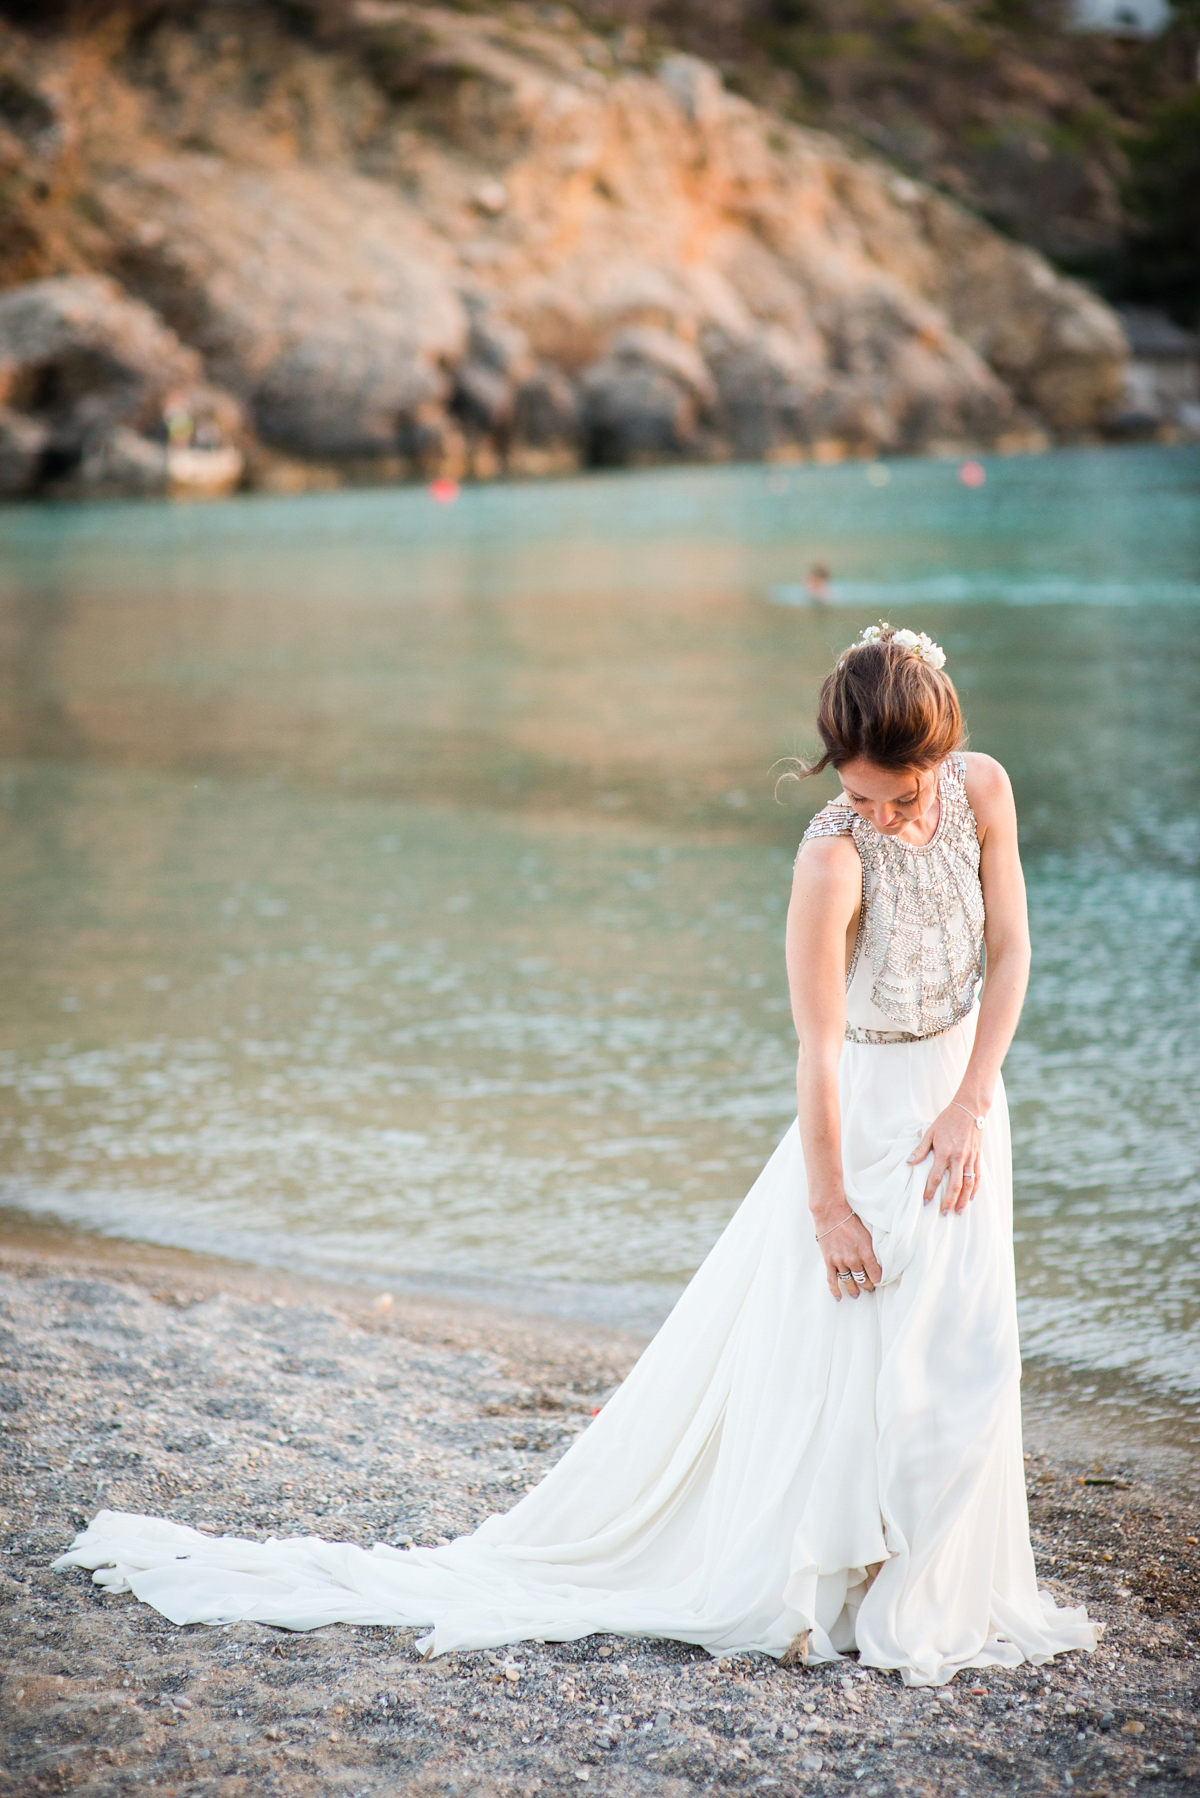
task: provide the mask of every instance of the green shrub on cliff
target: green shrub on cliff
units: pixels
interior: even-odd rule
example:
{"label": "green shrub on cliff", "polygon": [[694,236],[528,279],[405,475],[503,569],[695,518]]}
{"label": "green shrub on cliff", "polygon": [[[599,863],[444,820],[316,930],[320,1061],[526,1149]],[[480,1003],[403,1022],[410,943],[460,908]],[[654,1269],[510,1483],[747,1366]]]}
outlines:
{"label": "green shrub on cliff", "polygon": [[[997,227],[1121,297],[1131,254],[1160,270],[1136,296],[1154,304],[1191,305],[1189,279],[1175,273],[1181,252],[1174,244],[1200,191],[1187,148],[1197,140],[1193,94],[1200,43],[1200,0],[1172,0],[1172,23],[1159,37],[1145,40],[1069,30],[1068,0],[858,0],[610,0],[576,0],[576,11],[600,29],[627,36],[636,29],[660,46],[671,42],[719,64],[728,84],[796,119],[858,142],[964,201]],[[1155,175],[1155,157],[1180,170]]]}
{"label": "green shrub on cliff", "polygon": [[1200,86],[1180,100],[1156,109],[1145,133],[1131,142],[1131,170],[1125,200],[1133,220],[1121,285],[1129,298],[1160,304],[1185,325],[1200,324]]}

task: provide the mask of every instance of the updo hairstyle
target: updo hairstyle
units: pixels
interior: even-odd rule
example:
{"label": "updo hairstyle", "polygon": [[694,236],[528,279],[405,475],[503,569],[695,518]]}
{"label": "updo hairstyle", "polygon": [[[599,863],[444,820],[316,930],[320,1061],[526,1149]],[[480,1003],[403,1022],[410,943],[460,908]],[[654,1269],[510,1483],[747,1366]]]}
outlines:
{"label": "updo hairstyle", "polygon": [[939,764],[967,742],[960,702],[951,679],[908,641],[900,640],[890,626],[882,625],[873,639],[861,641],[845,650],[821,690],[816,722],[825,753],[817,761],[800,764],[800,777],[818,774],[831,764],[836,770],[859,757],[887,771],[926,770]]}

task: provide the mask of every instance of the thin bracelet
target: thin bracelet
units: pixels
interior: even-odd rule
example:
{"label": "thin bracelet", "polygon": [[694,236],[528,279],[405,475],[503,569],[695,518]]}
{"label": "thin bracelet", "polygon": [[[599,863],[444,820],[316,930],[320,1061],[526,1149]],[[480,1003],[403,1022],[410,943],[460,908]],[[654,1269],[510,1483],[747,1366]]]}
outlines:
{"label": "thin bracelet", "polygon": [[820,1242],[826,1236],[832,1233],[846,1223],[856,1216],[852,1209],[848,1211],[847,1217],[814,1238],[815,1242]]}
{"label": "thin bracelet", "polygon": [[964,1110],[972,1119],[976,1126],[981,1130],[985,1127],[986,1117],[983,1115],[973,1113],[968,1108],[957,1101],[951,1101],[951,1104],[957,1108]]}

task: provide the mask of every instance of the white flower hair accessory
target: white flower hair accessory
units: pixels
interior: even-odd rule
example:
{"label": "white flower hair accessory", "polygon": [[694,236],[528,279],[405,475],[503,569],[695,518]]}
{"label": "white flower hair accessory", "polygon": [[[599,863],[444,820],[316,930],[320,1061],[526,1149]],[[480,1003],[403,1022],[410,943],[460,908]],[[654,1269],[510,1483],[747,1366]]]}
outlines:
{"label": "white flower hair accessory", "polygon": [[933,669],[940,670],[946,665],[945,651],[924,632],[916,632],[906,629],[894,629],[884,620],[880,624],[868,626],[862,631],[859,641],[860,645],[888,641],[892,641],[904,647]]}

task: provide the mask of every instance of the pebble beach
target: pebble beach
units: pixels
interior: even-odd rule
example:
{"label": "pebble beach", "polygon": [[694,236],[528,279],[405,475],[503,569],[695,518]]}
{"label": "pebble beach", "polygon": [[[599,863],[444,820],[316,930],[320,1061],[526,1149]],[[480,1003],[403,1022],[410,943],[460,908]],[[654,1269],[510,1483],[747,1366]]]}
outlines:
{"label": "pebble beach", "polygon": [[682,1644],[597,1638],[419,1660],[412,1630],[336,1627],[301,1636],[253,1625],[178,1628],[130,1598],[104,1595],[83,1571],[53,1572],[50,1563],[98,1508],[157,1513],[208,1531],[256,1537],[312,1533],[365,1545],[448,1540],[513,1502],[559,1455],[636,1358],[640,1341],[606,1329],[410,1298],[47,1230],[12,1234],[0,1252],[0,1636],[3,1640],[0,1794],[155,1792],[257,1798],[262,1794],[409,1794],[426,1798],[512,1798],[566,1792],[682,1798],[708,1792],[915,1794],[1200,1792],[1199,1515],[1186,1490],[1127,1466],[1055,1458],[1046,1416],[1027,1435],[1030,1508],[1042,1581],[1061,1602],[1084,1602],[1106,1627],[1098,1653],[958,1678],[943,1690],[916,1690],[855,1664],[787,1669],[760,1655],[717,1660]]}

